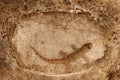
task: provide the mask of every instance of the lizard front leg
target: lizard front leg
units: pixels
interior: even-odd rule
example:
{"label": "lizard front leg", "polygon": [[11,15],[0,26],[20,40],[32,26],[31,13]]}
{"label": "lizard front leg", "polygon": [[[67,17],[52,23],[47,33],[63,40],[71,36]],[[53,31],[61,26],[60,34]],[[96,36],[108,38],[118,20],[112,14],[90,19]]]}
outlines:
{"label": "lizard front leg", "polygon": [[87,62],[89,62],[89,60],[85,55],[81,55],[82,58]]}
{"label": "lizard front leg", "polygon": [[70,73],[71,65],[69,61],[64,61],[63,64],[67,66],[66,67],[65,69],[67,73]]}

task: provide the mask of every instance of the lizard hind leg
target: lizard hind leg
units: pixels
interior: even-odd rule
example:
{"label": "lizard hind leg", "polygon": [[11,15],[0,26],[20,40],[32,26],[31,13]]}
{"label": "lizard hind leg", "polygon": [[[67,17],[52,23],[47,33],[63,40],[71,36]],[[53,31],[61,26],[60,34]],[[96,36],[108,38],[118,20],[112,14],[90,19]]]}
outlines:
{"label": "lizard hind leg", "polygon": [[59,53],[63,58],[67,58],[68,54],[66,52],[62,51],[59,52]]}

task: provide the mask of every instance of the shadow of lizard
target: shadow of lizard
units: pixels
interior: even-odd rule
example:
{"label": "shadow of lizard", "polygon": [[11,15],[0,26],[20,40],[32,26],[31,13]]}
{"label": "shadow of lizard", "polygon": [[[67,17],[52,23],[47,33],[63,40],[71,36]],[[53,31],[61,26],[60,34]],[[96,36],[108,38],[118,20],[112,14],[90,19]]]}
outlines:
{"label": "shadow of lizard", "polygon": [[70,62],[73,62],[77,60],[81,57],[85,59],[87,62],[88,60],[88,58],[84,56],[86,52],[88,52],[92,47],[92,43],[87,43],[85,44],[79,49],[73,52],[67,56],[62,58],[63,59],[49,59],[44,57],[40,54],[39,53],[36,49],[31,46],[30,46],[35,53],[37,55],[43,60],[50,63],[57,64],[65,64],[66,66],[66,70],[69,70],[71,65]]}

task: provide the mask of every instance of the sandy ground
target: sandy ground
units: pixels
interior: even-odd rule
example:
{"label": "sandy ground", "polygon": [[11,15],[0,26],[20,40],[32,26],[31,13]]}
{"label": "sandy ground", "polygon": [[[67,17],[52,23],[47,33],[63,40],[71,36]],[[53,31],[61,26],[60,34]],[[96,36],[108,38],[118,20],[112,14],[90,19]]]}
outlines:
{"label": "sandy ground", "polygon": [[[0,80],[119,80],[120,78],[120,26],[119,22],[120,14],[120,2],[119,0],[113,1],[115,0],[13,0],[9,1],[5,0],[0,0],[0,33],[1,31],[0,38]],[[81,56],[80,58],[70,63],[69,73],[66,69],[66,65],[62,64],[53,64],[43,60],[33,51],[30,46],[36,49],[39,53],[39,54],[48,59],[63,59],[63,55],[60,54],[69,55],[73,53],[77,50],[81,48],[85,43],[92,43],[92,48],[88,52],[84,53],[85,58]]]}

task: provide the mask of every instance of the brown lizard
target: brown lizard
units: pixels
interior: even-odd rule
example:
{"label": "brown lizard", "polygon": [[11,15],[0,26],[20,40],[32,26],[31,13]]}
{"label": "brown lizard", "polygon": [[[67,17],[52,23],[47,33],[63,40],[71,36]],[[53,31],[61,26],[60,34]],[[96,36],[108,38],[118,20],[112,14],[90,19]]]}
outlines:
{"label": "brown lizard", "polygon": [[31,47],[35,53],[37,55],[43,60],[50,63],[57,64],[61,64],[59,63],[64,64],[65,64],[67,69],[71,68],[70,67],[70,62],[72,62],[79,59],[81,57],[85,59],[86,61],[87,59],[84,55],[85,53],[89,51],[92,47],[92,43],[87,43],[85,44],[79,49],[74,52],[73,52],[67,56],[62,58],[63,59],[50,59],[46,58],[39,54],[39,53],[36,49],[31,46]]}

